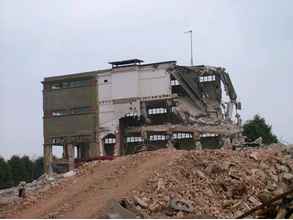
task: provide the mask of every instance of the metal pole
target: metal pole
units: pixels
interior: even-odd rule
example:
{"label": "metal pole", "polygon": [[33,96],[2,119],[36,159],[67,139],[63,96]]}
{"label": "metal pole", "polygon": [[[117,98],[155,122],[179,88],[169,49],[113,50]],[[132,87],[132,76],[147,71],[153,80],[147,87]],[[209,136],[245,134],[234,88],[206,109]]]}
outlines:
{"label": "metal pole", "polygon": [[183,33],[190,33],[190,47],[191,59],[190,57],[191,66],[193,66],[193,49],[192,34],[192,30],[190,30],[186,32]]}
{"label": "metal pole", "polygon": [[191,66],[193,66],[193,50],[192,37],[192,30],[190,31],[191,45]]}

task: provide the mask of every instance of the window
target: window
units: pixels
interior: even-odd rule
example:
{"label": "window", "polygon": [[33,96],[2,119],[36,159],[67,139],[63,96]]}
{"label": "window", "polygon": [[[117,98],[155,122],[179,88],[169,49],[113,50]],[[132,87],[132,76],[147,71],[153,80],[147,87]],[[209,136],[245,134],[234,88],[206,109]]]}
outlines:
{"label": "window", "polygon": [[138,137],[132,136],[134,137],[127,137],[126,140],[127,143],[131,143],[142,142],[143,141],[142,137]]}
{"label": "window", "polygon": [[107,144],[115,144],[116,143],[116,139],[114,138],[105,138],[104,143]]}
{"label": "window", "polygon": [[171,112],[176,112],[176,107],[174,106],[171,107]]}
{"label": "window", "polygon": [[218,136],[218,134],[210,133],[203,133],[205,134],[201,134],[200,137],[214,137]]}
{"label": "window", "polygon": [[159,114],[163,114],[167,113],[167,109],[165,108],[151,108],[153,109],[148,109],[148,114],[151,115]]}
{"label": "window", "polygon": [[175,86],[179,85],[179,81],[175,79],[176,80],[171,80],[171,86]]}
{"label": "window", "polygon": [[177,133],[173,133],[173,139],[191,139],[193,137],[192,134],[192,133],[183,132],[179,132]]}
{"label": "window", "polygon": [[52,84],[51,87],[52,91],[53,90],[61,89],[61,84],[59,83],[55,83],[57,84]]}
{"label": "window", "polygon": [[66,81],[58,83],[54,83],[50,85],[50,89],[54,90],[67,88],[71,88],[85,86],[89,86],[90,84],[90,80],[87,79],[87,80],[68,81]]}
{"label": "window", "polygon": [[125,117],[133,117],[137,116],[137,113],[135,112],[130,112],[126,114]]}
{"label": "window", "polygon": [[200,76],[199,79],[200,82],[206,82],[215,81],[216,80],[216,76],[214,75],[208,75],[206,76]]}
{"label": "window", "polygon": [[168,139],[167,136],[168,135],[150,135],[150,139],[149,137],[150,141],[164,141]]}
{"label": "window", "polygon": [[91,112],[91,107],[78,107],[80,108],[75,108],[71,109],[71,113],[74,114],[78,114]]}
{"label": "window", "polygon": [[51,115],[55,117],[62,116],[63,116],[67,114],[66,110],[54,110],[56,111],[52,111],[51,114]]}

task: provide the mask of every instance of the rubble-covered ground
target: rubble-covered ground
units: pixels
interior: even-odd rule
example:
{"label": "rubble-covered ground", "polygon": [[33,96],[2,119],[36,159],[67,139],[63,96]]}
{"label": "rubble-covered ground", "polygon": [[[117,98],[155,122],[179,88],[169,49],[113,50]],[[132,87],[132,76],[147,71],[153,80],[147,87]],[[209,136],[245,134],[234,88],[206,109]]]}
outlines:
{"label": "rubble-covered ground", "polygon": [[95,161],[84,164],[73,172],[62,175],[56,175],[52,177],[44,176],[27,186],[27,198],[23,199],[17,198],[17,189],[8,189],[0,192],[0,217],[17,218],[76,218],[117,217],[119,211],[108,208],[116,201],[123,201],[128,204],[130,213],[138,213],[142,217],[165,218],[188,218],[214,217],[219,218],[236,217],[291,188],[293,179],[293,171],[292,146],[272,145],[260,149],[224,150],[194,150],[190,151],[165,149],[116,158],[112,161]]}

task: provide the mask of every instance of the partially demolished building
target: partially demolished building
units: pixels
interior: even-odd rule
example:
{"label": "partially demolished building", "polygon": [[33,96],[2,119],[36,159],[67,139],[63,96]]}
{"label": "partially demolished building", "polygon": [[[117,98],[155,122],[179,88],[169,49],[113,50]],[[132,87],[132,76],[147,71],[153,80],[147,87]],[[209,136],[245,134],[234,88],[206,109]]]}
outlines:
{"label": "partially demolished building", "polygon": [[[96,71],[45,78],[43,82],[44,140],[44,155],[45,171],[49,172],[51,168],[62,167],[66,170],[74,169],[74,161],[86,161],[102,156],[113,155],[115,156],[134,153],[144,149],[153,149],[165,147],[185,148],[193,148],[198,147],[215,148],[232,143],[237,144],[241,137],[241,120],[238,112],[241,108],[240,102],[238,102],[236,93],[229,76],[224,68],[207,66],[184,66],[176,65],[176,61],[142,64],[143,60],[135,59],[111,62],[112,68]],[[64,150],[61,158],[54,157],[52,150],[56,145]]]}

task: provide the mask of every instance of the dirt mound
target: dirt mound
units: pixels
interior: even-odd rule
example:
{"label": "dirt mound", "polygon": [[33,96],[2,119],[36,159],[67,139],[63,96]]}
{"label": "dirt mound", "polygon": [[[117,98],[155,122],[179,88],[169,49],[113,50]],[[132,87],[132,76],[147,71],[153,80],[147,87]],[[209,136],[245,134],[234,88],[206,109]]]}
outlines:
{"label": "dirt mound", "polygon": [[[138,154],[117,158],[111,161],[95,161],[84,164],[78,169],[55,182],[49,182],[40,189],[28,192],[27,198],[6,206],[0,212],[0,216],[12,218],[95,218],[105,216],[118,216],[109,210],[108,201],[123,201],[129,203],[135,212],[144,217],[169,217],[173,218],[180,217],[223,217],[235,217],[260,204],[270,197],[286,191],[293,179],[292,175],[293,165],[289,149],[275,145],[264,149],[249,149],[236,151],[224,150],[209,150],[189,151],[164,149],[151,152],[143,152]],[[123,210],[118,204],[118,209]]]}

